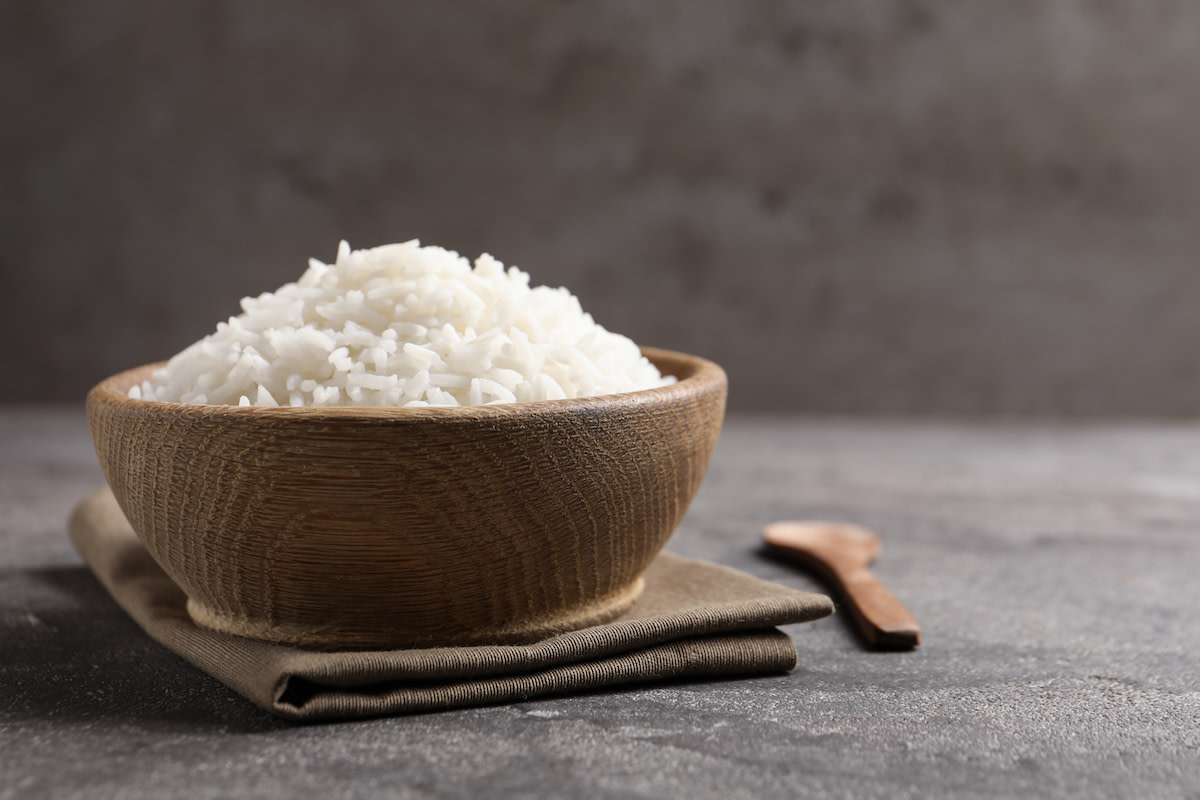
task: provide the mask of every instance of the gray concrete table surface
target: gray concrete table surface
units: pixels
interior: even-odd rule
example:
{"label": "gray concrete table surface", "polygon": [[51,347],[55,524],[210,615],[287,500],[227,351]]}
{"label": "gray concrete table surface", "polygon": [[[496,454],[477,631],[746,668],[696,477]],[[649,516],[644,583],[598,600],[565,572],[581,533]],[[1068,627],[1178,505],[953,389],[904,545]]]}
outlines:
{"label": "gray concrete table surface", "polygon": [[801,657],[790,674],[752,679],[660,685],[432,714],[306,726],[276,720],[149,640],[111,601],[83,566],[64,533],[66,517],[77,498],[103,484],[80,409],[0,409],[0,798],[323,797],[678,797],[690,800],[774,797],[1200,797],[1200,424],[1030,424],[731,418],[726,426],[705,485],[668,549],[725,564],[797,588],[820,588],[806,575],[759,552],[758,530],[777,518],[834,518],[871,526],[886,540],[875,570],[921,621],[925,643],[913,653],[864,652],[842,615],[789,628]]}

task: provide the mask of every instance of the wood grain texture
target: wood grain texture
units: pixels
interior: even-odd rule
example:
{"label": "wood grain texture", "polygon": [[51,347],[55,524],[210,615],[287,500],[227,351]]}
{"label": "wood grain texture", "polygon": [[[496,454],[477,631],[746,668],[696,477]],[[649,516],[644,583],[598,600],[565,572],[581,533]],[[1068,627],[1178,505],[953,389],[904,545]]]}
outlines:
{"label": "wood grain texture", "polygon": [[201,624],[231,633],[316,647],[390,647],[525,641],[611,619],[631,604],[641,590],[641,575],[677,526],[703,478],[723,420],[727,381],[720,367],[701,358],[647,348],[643,351],[664,372],[680,378],[674,385],[648,391],[583,399],[467,408],[242,408],[131,400],[124,393],[160,365],[149,365],[111,377],[88,393],[88,418],[102,469],[124,513],[155,559],[189,596],[189,612]]}
{"label": "wood grain texture", "polygon": [[878,536],[862,527],[841,523],[814,521],[786,521],[769,524],[763,531],[763,539],[773,552],[803,565],[813,571],[843,598],[859,632],[867,645],[875,649],[901,650],[914,648],[920,644],[919,626],[914,617],[868,568],[882,547]]}

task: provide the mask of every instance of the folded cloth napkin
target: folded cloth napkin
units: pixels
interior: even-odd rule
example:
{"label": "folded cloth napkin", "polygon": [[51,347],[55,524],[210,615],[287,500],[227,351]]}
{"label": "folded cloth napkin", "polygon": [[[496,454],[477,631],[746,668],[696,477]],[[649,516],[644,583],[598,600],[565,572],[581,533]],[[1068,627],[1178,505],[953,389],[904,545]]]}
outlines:
{"label": "folded cloth napkin", "polygon": [[790,637],[773,626],[813,620],[833,613],[830,598],[774,585],[726,567],[665,553],[658,557],[645,575],[645,590],[631,609],[610,623],[558,635],[529,645],[448,647],[398,650],[316,651],[219,633],[197,626],[186,613],[186,597],[143,548],[108,488],[85,497],[70,516],[69,535],[86,562],[117,603],[155,640],[269,712],[294,720],[334,719],[420,712],[530,699],[654,681],[710,678],[784,672],[796,666],[797,652]]}

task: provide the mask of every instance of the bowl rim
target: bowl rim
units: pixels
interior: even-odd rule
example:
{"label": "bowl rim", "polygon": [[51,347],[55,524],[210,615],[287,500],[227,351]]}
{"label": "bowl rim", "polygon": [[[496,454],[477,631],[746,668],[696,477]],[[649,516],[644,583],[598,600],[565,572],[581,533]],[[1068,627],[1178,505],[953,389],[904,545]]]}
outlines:
{"label": "bowl rim", "polygon": [[[613,407],[667,403],[726,389],[727,377],[722,367],[706,358],[676,351],[651,347],[640,347],[641,353],[662,371],[677,378],[675,383],[637,391],[596,395],[581,398],[529,401],[488,405],[441,407],[363,406],[336,406],[324,407],[302,406],[242,406],[201,404],[133,398],[127,394],[128,389],[168,363],[163,361],[137,366],[112,375],[96,384],[87,394],[87,405],[99,404],[131,411],[157,411],[215,417],[230,416],[280,420],[306,417],[345,420],[475,420],[557,413],[584,413]],[[663,371],[663,364],[676,365],[675,371]]]}

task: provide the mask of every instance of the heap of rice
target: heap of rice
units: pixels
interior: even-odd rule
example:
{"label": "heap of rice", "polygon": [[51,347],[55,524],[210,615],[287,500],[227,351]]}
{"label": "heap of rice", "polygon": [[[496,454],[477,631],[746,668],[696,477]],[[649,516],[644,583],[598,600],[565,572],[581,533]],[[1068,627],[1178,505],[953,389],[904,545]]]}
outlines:
{"label": "heap of rice", "polygon": [[567,289],[530,288],[528,274],[484,254],[472,265],[456,253],[437,247],[421,247],[417,240],[355,252],[343,241],[332,266],[313,259],[300,280],[241,303],[243,313],[217,325],[216,331],[178,354],[150,380],[129,390],[130,397],[198,404],[272,406],[460,406],[580,397],[639,390],[672,383],[642,356],[635,343],[596,324]]}

